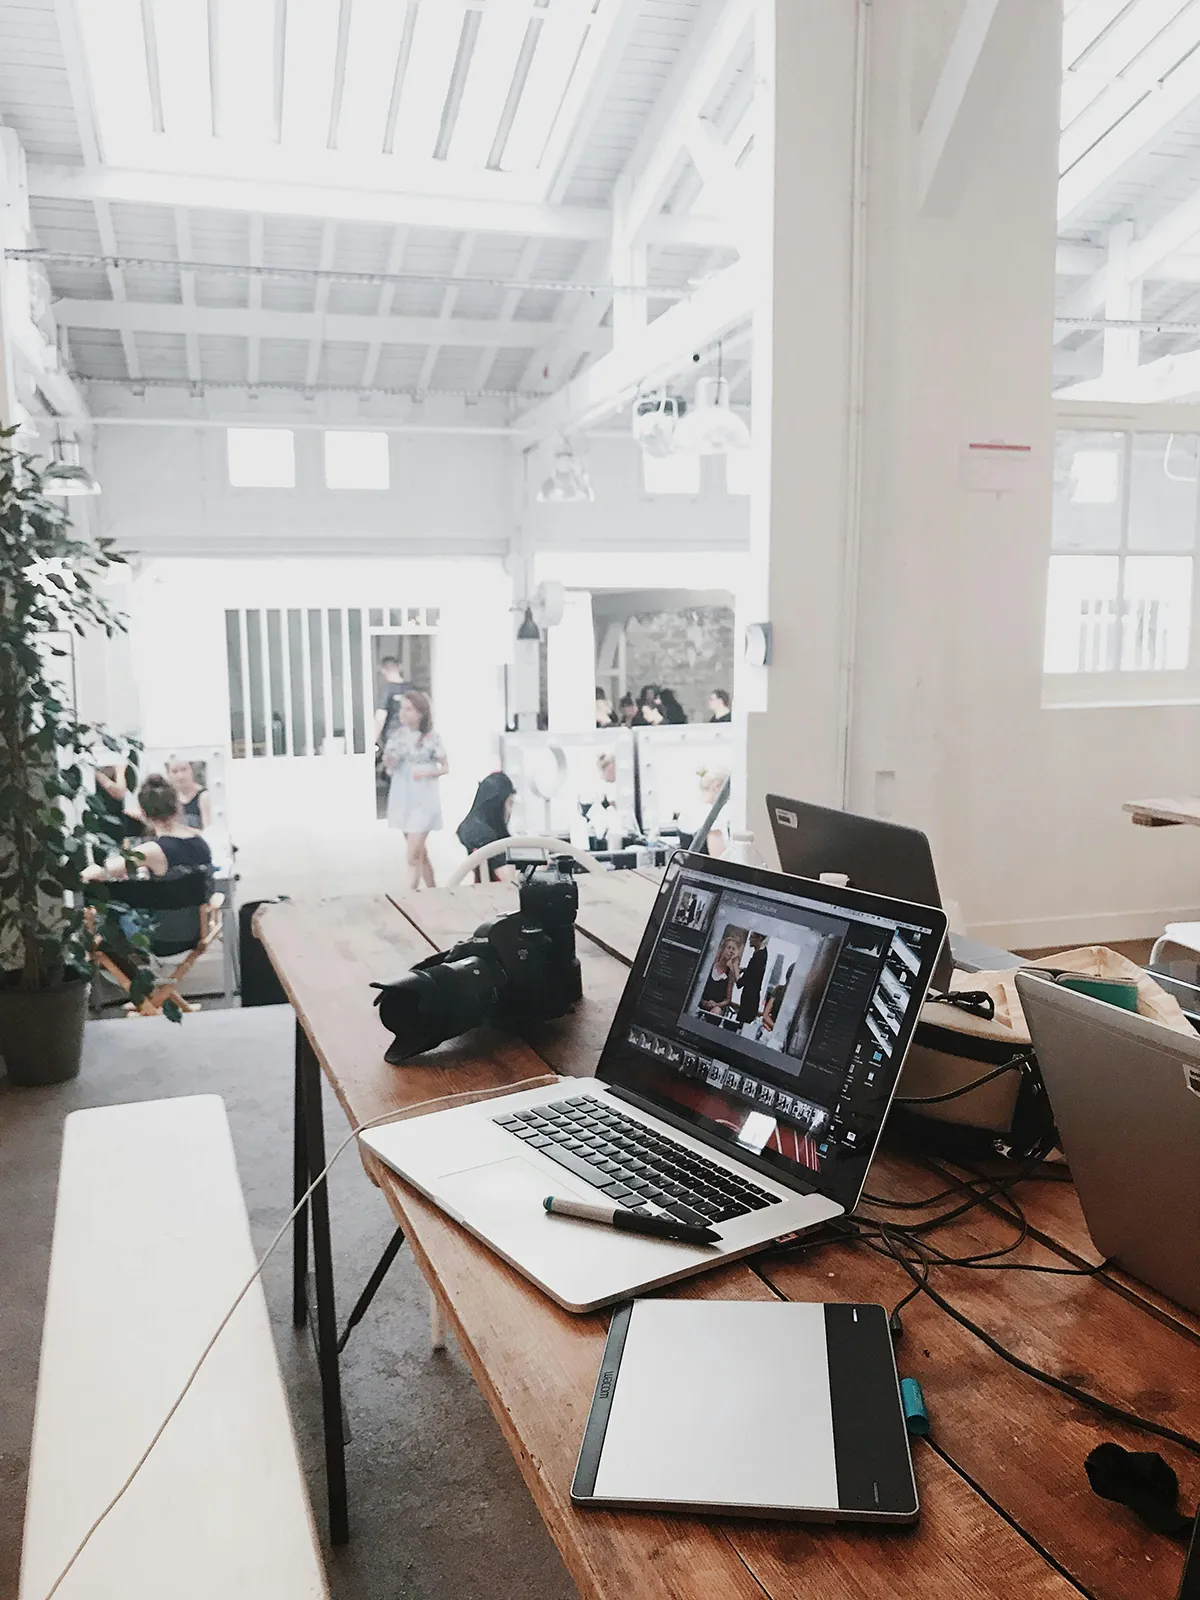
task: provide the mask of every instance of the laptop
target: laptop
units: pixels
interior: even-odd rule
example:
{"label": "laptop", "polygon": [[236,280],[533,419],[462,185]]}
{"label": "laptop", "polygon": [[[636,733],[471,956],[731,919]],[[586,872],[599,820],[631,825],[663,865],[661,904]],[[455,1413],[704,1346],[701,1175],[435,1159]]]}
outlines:
{"label": "laptop", "polygon": [[[942,905],[931,849],[926,834],[910,827],[771,794],[767,795],[767,806],[782,872],[813,879],[829,873],[844,874],[854,887],[936,908]],[[954,964],[948,942],[935,963],[932,984],[938,990],[947,990]]]}
{"label": "laptop", "polygon": [[[588,1311],[696,1273],[852,1211],[862,1190],[945,931],[942,911],[680,852],[669,863],[593,1078],[569,1080],[384,1126],[361,1136],[382,1161],[570,1311]],[[720,1243],[698,1247],[547,1214],[542,1203],[548,1195],[641,1210],[714,1229]]]}
{"label": "laptop", "polygon": [[1062,1144],[1090,1234],[1100,1252],[1124,1270],[1194,1312],[1200,1311],[1200,1167],[1200,1039],[1166,1029],[1159,1023],[1063,987],[1033,973],[1019,973],[1016,982]]}

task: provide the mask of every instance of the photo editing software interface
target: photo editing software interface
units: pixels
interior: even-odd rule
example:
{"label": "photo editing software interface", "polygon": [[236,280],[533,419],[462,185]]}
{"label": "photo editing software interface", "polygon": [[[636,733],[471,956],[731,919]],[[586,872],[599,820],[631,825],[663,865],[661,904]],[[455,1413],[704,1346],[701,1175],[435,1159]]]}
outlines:
{"label": "photo editing software interface", "polygon": [[902,1048],[925,992],[919,974],[937,934],[930,926],[737,883],[725,883],[684,870],[679,873],[648,960],[630,986],[603,1076],[713,1132],[773,1166],[805,1170],[822,1192],[848,1206],[855,1202],[901,1065]]}

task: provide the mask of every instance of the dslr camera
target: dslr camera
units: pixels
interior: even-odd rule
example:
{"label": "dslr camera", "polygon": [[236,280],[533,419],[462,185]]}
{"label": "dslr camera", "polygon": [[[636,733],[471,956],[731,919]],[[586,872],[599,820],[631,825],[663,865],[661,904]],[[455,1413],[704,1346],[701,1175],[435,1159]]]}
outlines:
{"label": "dslr camera", "polygon": [[395,1037],[384,1059],[397,1065],[483,1023],[499,1023],[510,1028],[560,1017],[582,997],[580,966],[575,951],[575,924],[579,893],[573,876],[552,867],[537,869],[519,885],[520,909],[482,924],[469,939],[414,966],[405,976],[389,984],[375,984],[381,1021]]}

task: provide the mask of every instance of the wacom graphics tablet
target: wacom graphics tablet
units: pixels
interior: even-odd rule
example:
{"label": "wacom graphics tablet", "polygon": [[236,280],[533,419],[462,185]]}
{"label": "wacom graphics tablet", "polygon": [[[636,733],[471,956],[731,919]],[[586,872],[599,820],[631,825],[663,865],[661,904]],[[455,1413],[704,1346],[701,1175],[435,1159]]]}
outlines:
{"label": "wacom graphics tablet", "polygon": [[817,1520],[910,1524],[918,1517],[919,1506],[887,1315],[878,1305],[641,1300],[617,1309],[612,1320],[572,1489],[572,1501],[587,1505]]}

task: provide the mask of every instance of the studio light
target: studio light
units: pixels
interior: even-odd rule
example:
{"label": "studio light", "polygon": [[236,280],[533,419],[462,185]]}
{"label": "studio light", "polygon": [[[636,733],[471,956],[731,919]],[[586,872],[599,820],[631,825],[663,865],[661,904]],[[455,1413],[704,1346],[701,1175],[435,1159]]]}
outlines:
{"label": "studio light", "polygon": [[53,444],[53,461],[43,474],[42,486],[45,494],[56,497],[93,496],[101,493],[101,486],[95,477],[80,464],[78,444],[73,441],[64,441],[58,436]]}
{"label": "studio light", "polygon": [[595,495],[587,471],[568,448],[556,453],[552,474],[544,482],[537,496],[538,502],[561,504],[594,501]]}
{"label": "studio light", "polygon": [[634,405],[632,424],[634,436],[645,455],[664,459],[675,450],[675,433],[679,422],[686,413],[687,403],[683,398],[668,391],[660,391],[641,396]]}
{"label": "studio light", "polygon": [[728,379],[720,376],[698,380],[694,404],[674,428],[673,449],[701,455],[723,455],[733,450],[746,449],[750,443],[750,431],[744,420],[731,410]]}

